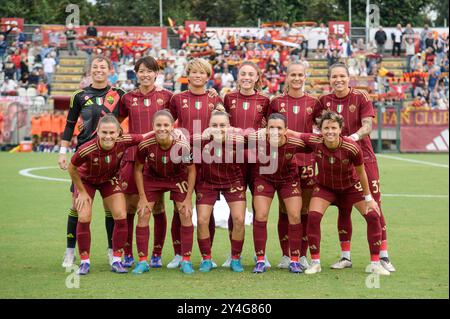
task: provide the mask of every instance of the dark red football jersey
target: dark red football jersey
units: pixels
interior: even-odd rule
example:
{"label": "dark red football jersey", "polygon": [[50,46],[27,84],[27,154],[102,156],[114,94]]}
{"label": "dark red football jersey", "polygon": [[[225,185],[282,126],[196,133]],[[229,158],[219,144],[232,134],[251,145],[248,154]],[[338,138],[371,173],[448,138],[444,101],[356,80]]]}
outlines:
{"label": "dark red football jersey", "polygon": [[[293,98],[286,93],[272,99],[270,106],[270,114],[275,113],[283,114],[287,120],[287,127],[292,130],[298,132],[309,133],[313,133],[313,125],[315,122],[314,116],[320,112],[321,107],[318,99],[310,94],[306,93],[300,98]],[[308,166],[313,164],[313,155],[306,153],[299,153],[295,155],[294,163],[299,166]]]}
{"label": "dark red football jersey", "polygon": [[198,138],[194,138],[194,161],[199,169],[197,173],[197,184],[206,183],[215,186],[218,188],[229,188],[233,186],[235,182],[244,180],[241,171],[239,161],[242,165],[244,161],[243,152],[245,144],[245,141],[243,136],[235,134],[227,134],[225,141],[220,142],[212,140],[199,140]]}
{"label": "dark red football jersey", "polygon": [[251,128],[255,130],[265,127],[269,109],[270,100],[268,96],[258,92],[248,96],[236,91],[227,94],[224,98],[224,105],[225,109],[230,115],[230,124],[234,127],[244,129]]}
{"label": "dark red football jersey", "polygon": [[181,180],[186,180],[187,176],[187,166],[192,165],[192,155],[190,146],[188,142],[178,139],[174,139],[170,148],[166,150],[162,149],[157,142],[154,134],[153,133],[138,145],[137,160],[144,165],[143,175],[148,177],[153,180],[171,182]]}
{"label": "dark red football jersey", "polygon": [[[362,119],[368,117],[374,117],[375,115],[373,105],[367,93],[367,92],[351,88],[350,91],[346,97],[340,98],[333,93],[321,96],[319,99],[322,110],[330,110],[336,112],[344,117],[344,124],[342,132],[342,135],[349,136],[357,132],[362,126]],[[365,162],[375,162],[376,158],[371,143],[370,136],[367,136],[358,142],[363,152]]]}
{"label": "dark red football jersey", "polygon": [[183,128],[187,130],[192,138],[195,126],[195,133],[201,134],[209,125],[210,116],[212,111],[219,105],[223,105],[223,101],[219,96],[213,97],[209,97],[207,92],[203,94],[197,95],[188,90],[174,95],[173,96],[170,101],[170,110],[175,120],[178,120],[178,128]]}
{"label": "dark red football jersey", "polygon": [[318,172],[315,178],[316,182],[319,184],[334,190],[343,190],[353,186],[359,181],[359,178],[354,167],[359,166],[364,164],[364,161],[362,151],[358,144],[358,143],[347,137],[341,137],[339,145],[335,150],[330,150],[325,146],[323,138],[320,134],[302,134],[301,139],[307,146],[309,148],[313,150]]}
{"label": "dark red football jersey", "polygon": [[82,179],[92,184],[101,184],[108,181],[118,173],[120,162],[127,148],[138,144],[142,141],[143,136],[139,134],[125,134],[118,138],[115,145],[111,150],[105,151],[100,146],[98,137],[82,145],[71,158],[71,162],[74,166],[78,167],[78,171]]}
{"label": "dark red football jersey", "polygon": [[[256,153],[256,163],[253,167],[252,175],[259,176],[270,182],[279,183],[284,182],[288,183],[298,179],[298,171],[296,166],[293,162],[296,153],[300,153],[311,152],[302,140],[292,136],[286,136],[286,142],[284,145],[277,147],[271,147],[267,139],[257,139],[257,133],[248,134],[249,160],[251,163]],[[255,140],[257,141],[256,150],[253,144]]]}
{"label": "dark red football jersey", "polygon": [[[149,132],[153,130],[153,115],[158,111],[164,109],[169,109],[170,100],[173,94],[167,90],[156,91],[155,89],[145,95],[141,93],[139,89],[137,89],[124,94],[121,100],[121,106],[119,112],[119,116],[124,118],[128,117],[129,123],[129,133],[134,134],[141,134]],[[131,147],[125,154],[124,160],[129,161],[134,161],[136,155],[137,147]]]}

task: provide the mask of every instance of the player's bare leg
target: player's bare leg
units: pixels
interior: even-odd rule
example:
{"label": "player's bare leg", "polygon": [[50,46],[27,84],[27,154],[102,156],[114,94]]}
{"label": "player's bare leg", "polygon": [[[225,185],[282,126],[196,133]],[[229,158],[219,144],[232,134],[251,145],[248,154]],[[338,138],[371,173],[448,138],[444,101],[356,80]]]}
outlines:
{"label": "player's bare leg", "polygon": [[390,272],[383,267],[380,262],[380,245],[382,236],[381,231],[380,215],[375,211],[372,210],[366,213],[365,210],[365,201],[360,201],[354,205],[358,210],[367,222],[367,236],[371,258],[371,263],[366,268],[366,272],[369,272],[381,275],[390,275]]}

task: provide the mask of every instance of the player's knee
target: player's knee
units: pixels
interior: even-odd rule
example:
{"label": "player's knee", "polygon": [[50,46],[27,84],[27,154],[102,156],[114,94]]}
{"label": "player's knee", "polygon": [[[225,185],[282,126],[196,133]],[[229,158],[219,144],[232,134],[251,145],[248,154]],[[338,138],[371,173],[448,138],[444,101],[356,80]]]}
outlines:
{"label": "player's knee", "polygon": [[240,215],[241,216],[235,216],[232,218],[233,222],[233,227],[244,227],[245,217]]}
{"label": "player's knee", "polygon": [[206,226],[206,228],[209,224],[210,219],[206,216],[198,216],[198,225],[201,226]]}
{"label": "player's knee", "polygon": [[376,212],[372,210],[373,211],[369,211],[366,215],[365,213],[364,218],[366,219],[367,223],[379,223],[380,221],[380,217]]}
{"label": "player's knee", "polygon": [[78,215],[78,222],[85,223],[91,222],[91,214],[87,213],[79,212]]}

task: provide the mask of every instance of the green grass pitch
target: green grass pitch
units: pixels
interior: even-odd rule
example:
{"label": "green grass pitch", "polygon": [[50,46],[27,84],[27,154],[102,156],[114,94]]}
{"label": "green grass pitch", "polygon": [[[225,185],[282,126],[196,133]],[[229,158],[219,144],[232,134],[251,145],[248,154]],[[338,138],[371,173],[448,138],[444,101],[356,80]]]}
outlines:
{"label": "green grass pitch", "polygon": [[[56,168],[57,154],[16,154],[0,153],[0,251],[2,258],[0,265],[1,281],[0,298],[246,298],[449,298],[449,202],[448,155],[424,155],[418,154],[394,155],[398,157],[441,164],[442,167],[403,161],[387,157],[380,157],[379,161],[383,199],[383,208],[387,221],[390,258],[397,268],[397,273],[380,279],[379,288],[366,288],[367,275],[364,270],[369,261],[365,222],[354,209],[353,214],[352,270],[334,271],[327,267],[340,257],[336,226],[337,212],[335,208],[329,209],[322,222],[322,273],[312,276],[290,274],[287,270],[275,269],[281,256],[276,230],[277,200],[272,205],[268,234],[267,253],[273,268],[262,275],[253,275],[253,247],[251,227],[246,227],[246,238],[243,255],[244,273],[237,274],[220,267],[229,250],[227,230],[217,229],[213,250],[213,259],[219,264],[219,268],[206,275],[198,272],[191,276],[183,275],[179,270],[156,269],[140,276],[112,274],[109,270],[106,255],[106,238],[104,226],[104,215],[98,193],[95,202],[92,231],[91,274],[81,278],[79,288],[66,288],[66,279],[69,274],[61,266],[65,245],[66,217],[70,202],[69,183],[36,179],[19,175],[19,171],[26,168],[49,166],[53,168],[32,172],[37,175],[62,178],[69,178],[67,173]],[[164,266],[173,256],[170,234],[171,206],[166,199],[169,225],[163,255]],[[194,238],[193,266],[198,269],[200,258],[197,244]],[[405,197],[398,194],[422,195],[422,197]],[[445,195],[433,197],[427,195]]]}

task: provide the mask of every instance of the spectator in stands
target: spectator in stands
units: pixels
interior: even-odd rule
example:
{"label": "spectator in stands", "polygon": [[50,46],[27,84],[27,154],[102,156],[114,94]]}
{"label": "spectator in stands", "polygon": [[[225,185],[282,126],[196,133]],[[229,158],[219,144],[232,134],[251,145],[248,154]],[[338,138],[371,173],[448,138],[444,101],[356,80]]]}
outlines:
{"label": "spectator in stands", "polygon": [[120,88],[127,92],[130,91],[134,90],[135,89],[135,85],[133,84],[131,80],[126,80],[125,82],[120,85]]}
{"label": "spectator in stands", "polygon": [[380,26],[376,33],[374,38],[376,43],[377,49],[377,53],[383,55],[384,55],[385,44],[387,40],[387,35],[382,26]]}
{"label": "spectator in stands", "polygon": [[410,23],[408,23],[405,28],[403,32],[403,38],[406,42],[406,39],[410,38],[414,39],[415,37],[415,32],[412,27]]}
{"label": "spectator in stands", "polygon": [[40,28],[35,28],[32,37],[32,41],[33,45],[38,46],[40,46],[42,43],[42,34]]}
{"label": "spectator in stands", "polygon": [[30,86],[32,86],[37,87],[39,83],[40,79],[38,71],[35,67],[31,72],[28,78],[28,82]]}
{"label": "spectator in stands", "polygon": [[11,56],[11,60],[14,64],[15,68],[15,72],[14,79],[18,81],[19,79],[20,81],[21,71],[21,59],[20,50],[18,49],[17,48]]}
{"label": "spectator in stands", "polygon": [[430,30],[427,34],[425,41],[425,50],[429,48],[432,48],[434,52],[435,42],[435,41],[432,30],[431,32]]}
{"label": "spectator in stands", "polygon": [[93,38],[97,37],[97,28],[94,26],[94,22],[92,21],[90,21],[88,26],[86,30],[86,36],[89,37],[93,37]]}
{"label": "spectator in stands", "polygon": [[48,44],[43,44],[43,46],[41,48],[39,55],[40,55],[40,59],[39,62],[43,63],[44,59],[49,55],[49,53],[53,51],[53,49],[51,46],[50,48]]}
{"label": "spectator in stands", "polygon": [[400,56],[401,48],[403,33],[402,29],[401,24],[397,24],[397,26],[395,30],[391,33],[391,37],[393,42],[392,55],[393,56],[398,55],[396,56]]}
{"label": "spectator in stands", "polygon": [[405,52],[407,61],[406,72],[411,72],[411,61],[415,54],[415,46],[414,39],[412,38],[407,38],[405,41]]}
{"label": "spectator in stands", "polygon": [[76,36],[77,32],[74,29],[74,28],[73,24],[69,23],[64,33],[66,37],[67,45],[69,51],[69,55],[71,56],[73,55],[77,56]]}
{"label": "spectator in stands", "polygon": [[428,89],[431,93],[434,90],[437,84],[441,73],[440,74],[440,69],[438,66],[434,66],[429,70],[428,85]]}
{"label": "spectator in stands", "polygon": [[326,47],[326,43],[328,36],[329,31],[327,27],[322,23],[321,23],[317,32],[318,33],[317,40],[318,38],[317,47],[318,52],[317,53],[316,58],[325,58]]}
{"label": "spectator in stands", "polygon": [[48,42],[49,46],[57,49],[57,51],[60,46],[60,33],[56,31],[50,31],[48,35]]}
{"label": "spectator in stands", "polygon": [[435,63],[436,57],[435,51],[430,47],[428,47],[425,51],[425,68],[428,72],[433,67]]}
{"label": "spectator in stands", "polygon": [[302,26],[299,31],[301,36],[301,53],[303,53],[303,55],[306,59],[308,56],[309,38],[310,28],[308,27]]}
{"label": "spectator in stands", "polygon": [[44,72],[47,78],[48,84],[51,85],[53,81],[53,76],[55,72],[56,62],[55,58],[53,57],[57,54],[54,52],[50,52],[47,56],[43,61],[43,66]]}
{"label": "spectator in stands", "polygon": [[426,45],[426,40],[429,32],[429,28],[428,24],[425,24],[423,29],[420,34],[420,51],[423,51],[425,49]]}
{"label": "spectator in stands", "polygon": [[18,46],[18,48],[22,48],[26,41],[26,36],[22,29],[18,28],[16,30],[16,38],[15,40]]}
{"label": "spectator in stands", "polygon": [[13,78],[5,77],[5,79],[1,87],[0,88],[1,95],[17,95],[17,92],[18,86],[17,82],[12,79]]}
{"label": "spectator in stands", "polygon": [[417,71],[422,72],[424,68],[424,64],[421,53],[417,53],[411,58],[410,65],[410,71],[413,71],[411,72]]}
{"label": "spectator in stands", "polygon": [[4,62],[3,71],[5,75],[5,78],[14,79],[14,78],[16,71],[16,67],[12,60],[12,58],[9,54],[5,59]]}
{"label": "spectator in stands", "polygon": [[91,83],[92,85],[92,79],[89,73],[89,71],[86,71],[83,75],[82,79],[80,83],[80,88],[83,88],[89,86]]}
{"label": "spectator in stands", "polygon": [[4,61],[4,57],[6,54],[8,46],[8,42],[6,40],[4,35],[2,34],[0,34],[0,63],[3,63]]}
{"label": "spectator in stands", "polygon": [[235,80],[233,76],[229,71],[228,65],[224,63],[223,72],[221,76],[222,87],[230,88],[234,87],[234,82]]}
{"label": "spectator in stands", "polygon": [[110,73],[108,77],[108,81],[111,86],[115,86],[118,80],[118,75],[113,68],[112,70],[111,68]]}
{"label": "spectator in stands", "polygon": [[48,87],[44,82],[43,80],[39,80],[37,87],[36,87],[38,95],[43,97],[46,98],[48,97]]}
{"label": "spectator in stands", "polygon": [[341,47],[342,48],[340,57],[346,59],[352,56],[354,50],[352,46],[351,42],[347,34],[344,34],[342,40],[340,41],[342,41],[340,45]]}

